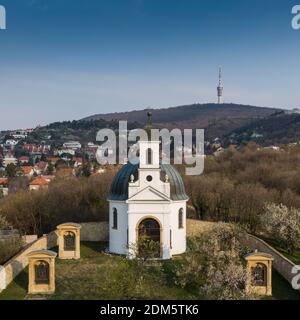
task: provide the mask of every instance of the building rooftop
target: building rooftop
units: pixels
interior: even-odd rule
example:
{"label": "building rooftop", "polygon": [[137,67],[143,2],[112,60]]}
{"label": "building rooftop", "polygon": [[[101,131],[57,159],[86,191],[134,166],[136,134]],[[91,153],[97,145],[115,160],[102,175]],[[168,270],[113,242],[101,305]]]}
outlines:
{"label": "building rooftop", "polygon": [[[136,181],[138,177],[139,164],[134,165],[130,163],[124,165],[118,172],[115,176],[113,180],[108,198],[108,200],[115,200],[122,201],[128,199],[128,184],[130,180],[130,176],[134,175]],[[182,178],[176,169],[172,165],[166,164],[161,164],[160,166],[162,178],[163,181],[166,174],[167,174],[169,178],[171,194],[171,200],[175,201],[184,200],[188,200],[188,197],[185,191],[185,187]]]}
{"label": "building rooftop", "polygon": [[35,179],[31,182],[30,181],[30,185],[35,185],[40,186],[47,185],[49,184],[49,180],[48,182],[45,178],[39,177]]}

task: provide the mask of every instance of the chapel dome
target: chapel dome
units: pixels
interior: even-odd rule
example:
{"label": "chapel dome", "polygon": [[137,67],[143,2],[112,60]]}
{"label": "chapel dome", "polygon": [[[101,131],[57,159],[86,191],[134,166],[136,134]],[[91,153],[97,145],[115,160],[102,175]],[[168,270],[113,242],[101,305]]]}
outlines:
{"label": "chapel dome", "polygon": [[[111,185],[108,200],[124,201],[128,199],[128,184],[130,180],[132,174],[135,178],[135,182],[138,178],[138,174],[139,164],[134,164],[128,163],[122,166],[122,167],[115,176]],[[162,180],[166,174],[169,178],[171,195],[170,197],[172,201],[188,200],[188,197],[185,191],[185,187],[182,178],[176,169],[172,165],[168,164],[162,164],[160,165]]]}

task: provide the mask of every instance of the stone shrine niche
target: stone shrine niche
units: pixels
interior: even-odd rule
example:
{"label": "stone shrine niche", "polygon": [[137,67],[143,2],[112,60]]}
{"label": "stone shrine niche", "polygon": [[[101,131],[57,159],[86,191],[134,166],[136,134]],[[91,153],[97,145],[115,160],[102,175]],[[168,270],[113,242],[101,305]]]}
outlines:
{"label": "stone shrine niche", "polygon": [[268,296],[272,295],[272,261],[274,260],[272,256],[268,254],[260,252],[255,251],[255,252],[245,255],[245,259],[247,262],[247,266],[248,278],[246,286],[246,291],[249,293],[253,293],[259,295],[268,295]]}
{"label": "stone shrine niche", "polygon": [[29,270],[28,293],[31,294],[51,294],[55,292],[55,259],[57,255],[55,252],[48,250],[39,250],[37,251],[33,251],[28,254]]}
{"label": "stone shrine niche", "polygon": [[80,259],[80,233],[81,225],[74,223],[65,223],[58,226],[57,227],[58,238],[59,254],[59,258],[62,259]]}

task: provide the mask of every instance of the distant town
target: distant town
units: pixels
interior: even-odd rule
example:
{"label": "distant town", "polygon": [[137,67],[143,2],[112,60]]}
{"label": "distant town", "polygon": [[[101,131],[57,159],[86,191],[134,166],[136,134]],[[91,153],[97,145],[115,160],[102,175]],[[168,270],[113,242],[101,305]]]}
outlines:
{"label": "distant town", "polygon": [[[83,145],[78,141],[67,141],[59,147],[55,147],[45,141],[38,143],[29,143],[28,138],[36,129],[22,129],[11,131],[6,134],[0,143],[0,197],[6,196],[10,191],[15,192],[19,189],[37,190],[43,188],[47,188],[50,182],[57,176],[78,176],[82,175],[87,176],[104,173],[104,169],[97,164],[95,156],[98,146],[92,142]],[[10,185],[11,181],[18,177],[23,177],[18,184]]]}
{"label": "distant town", "polygon": [[[82,126],[89,132],[96,132],[95,126],[98,128],[108,126],[116,131],[116,121],[107,122],[103,120],[95,120],[87,122],[81,121],[76,122],[56,123],[52,124],[47,127],[40,127],[7,131],[0,133],[0,198],[6,196],[10,193],[14,193],[20,190],[34,190],[47,189],[51,181],[57,177],[80,176],[100,175],[108,169],[104,166],[100,166],[96,159],[96,153],[100,145],[92,141],[88,141],[80,136],[75,136],[79,140],[69,140],[64,138],[74,135],[74,127]],[[264,134],[252,129],[238,133],[234,131],[226,136],[211,136],[205,140],[205,155],[215,157],[222,155],[229,148],[233,148],[238,150],[248,143],[253,142],[258,144],[257,148],[268,149],[275,151],[279,151],[285,147],[294,147],[299,145],[294,136],[290,143],[261,145],[260,141],[264,138]],[[297,116],[300,112],[299,108],[279,114],[275,119],[272,115],[264,120],[268,123],[272,118],[282,122],[282,117],[291,116]],[[131,123],[130,128],[143,124]],[[90,138],[96,134],[88,134]],[[46,130],[49,126],[52,130]],[[67,133],[64,137],[63,132]]]}

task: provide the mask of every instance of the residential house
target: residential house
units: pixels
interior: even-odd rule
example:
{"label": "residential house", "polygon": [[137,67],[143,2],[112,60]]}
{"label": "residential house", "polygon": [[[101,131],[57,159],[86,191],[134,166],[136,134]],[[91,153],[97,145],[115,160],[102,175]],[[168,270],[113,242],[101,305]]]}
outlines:
{"label": "residential house", "polygon": [[63,144],[63,148],[66,149],[70,149],[76,151],[80,149],[81,149],[82,146],[81,146],[80,142],[76,141],[68,141],[70,142],[66,142]]}
{"label": "residential house", "polygon": [[22,139],[26,139],[28,135],[29,131],[28,133],[27,129],[23,130],[25,129],[17,129],[19,130],[12,131],[10,132],[10,136],[11,136],[15,139],[19,140]]}
{"label": "residential house", "polygon": [[55,177],[55,175],[42,175],[41,178],[42,178],[49,182],[50,183]]}
{"label": "residential house", "polygon": [[90,144],[90,142],[86,148],[85,148],[84,152],[87,157],[89,161],[93,161],[96,160],[96,154],[99,147],[99,150],[101,150],[99,145]]}
{"label": "residential house", "polygon": [[32,155],[36,155],[49,154],[51,149],[51,147],[50,145],[42,144],[24,144],[22,148],[26,151],[30,153]]}
{"label": "residential house", "polygon": [[82,166],[83,164],[83,158],[79,157],[74,157],[76,158],[73,158],[74,163],[74,167],[76,168]]}
{"label": "residential house", "polygon": [[20,170],[22,171],[24,176],[31,177],[33,176],[35,171],[34,172],[34,167],[30,166],[20,166]]}
{"label": "residential house", "polygon": [[8,139],[5,141],[5,145],[7,146],[14,147],[16,144],[17,146],[18,141],[14,139]]}
{"label": "residential house", "polygon": [[34,166],[34,170],[37,175],[41,175],[41,174],[45,173],[48,167],[48,163],[44,161],[40,161]]}
{"label": "residential house", "polygon": [[1,197],[2,196],[7,196],[8,194],[8,178],[0,178],[0,199]]}
{"label": "residential house", "polygon": [[51,163],[53,165],[55,165],[56,164],[59,159],[60,161],[60,158],[55,156],[48,156],[47,159],[47,161]]}
{"label": "residential house", "polygon": [[61,148],[63,149],[58,149],[54,151],[55,154],[61,156],[64,154],[69,154],[73,156],[75,155],[75,150],[67,148]]}
{"label": "residential house", "polygon": [[6,165],[12,164],[16,165],[18,161],[14,156],[8,154],[7,156],[6,154],[3,160],[3,166],[6,167],[8,166]]}
{"label": "residential house", "polygon": [[42,177],[38,177],[31,181],[29,185],[29,189],[30,191],[35,190],[47,189],[50,182],[44,178]]}
{"label": "residential house", "polygon": [[28,164],[30,160],[31,159],[27,156],[20,156],[18,160],[21,165]]}

